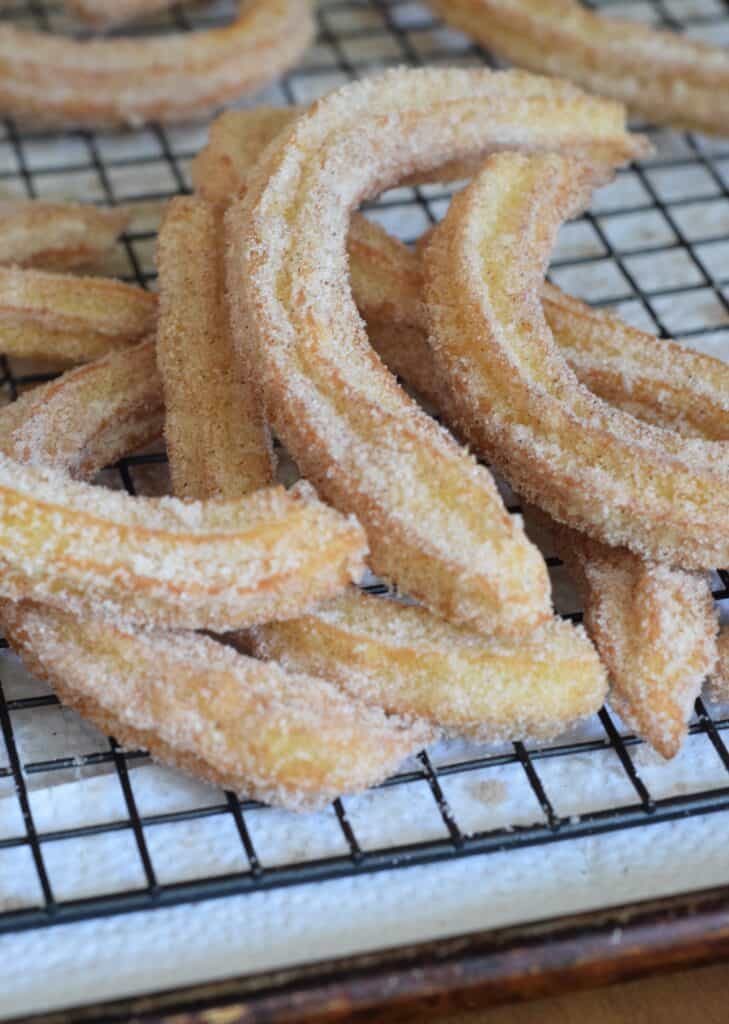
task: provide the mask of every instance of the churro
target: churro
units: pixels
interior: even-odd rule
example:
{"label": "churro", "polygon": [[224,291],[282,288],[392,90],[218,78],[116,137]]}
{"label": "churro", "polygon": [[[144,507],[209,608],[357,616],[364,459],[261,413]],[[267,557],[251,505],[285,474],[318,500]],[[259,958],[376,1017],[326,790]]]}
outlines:
{"label": "churro", "polygon": [[196,193],[210,202],[227,204],[244,190],[246,178],[268,144],[287,126],[305,111],[306,107],[281,107],[262,106],[249,109],[225,111],[211,123],[207,143],[191,163],[191,176]]}
{"label": "churro", "polygon": [[[298,810],[321,806],[335,796],[375,784],[395,770],[401,760],[434,737],[428,725],[387,716],[382,711],[348,697],[327,682],[257,662],[205,637],[125,628],[93,618],[78,619],[56,609],[29,604],[0,602],[0,617],[10,642],[35,674],[49,681],[64,702],[123,742],[144,747],[161,760],[240,793]],[[105,458],[118,458],[137,445],[142,427],[148,432],[160,429],[161,391],[153,344],[148,343],[74,370],[19,400],[0,414],[0,446],[16,458],[61,466],[80,476],[92,475]],[[180,242],[180,257],[208,277],[216,272],[210,261],[216,219],[205,203],[180,201],[168,215],[161,238],[162,325],[172,331],[171,304],[182,283],[181,270],[169,249]],[[199,488],[198,498],[218,491],[217,452],[196,443],[189,431],[182,431],[171,453],[172,468],[188,444],[184,465],[212,461],[213,471],[198,470],[184,480],[184,490]],[[269,477],[271,469],[263,437],[263,450],[246,466],[236,461],[241,493],[255,485],[255,475]],[[216,416],[224,395],[206,385],[196,408],[201,417]],[[207,312],[223,298],[217,289],[208,294],[206,281],[198,282]],[[281,543],[269,530],[267,559]],[[193,358],[184,367],[191,378],[199,370]],[[234,393],[235,379],[218,382]],[[199,260],[191,250],[197,241],[203,250]],[[210,321],[197,319],[205,336]],[[232,491],[232,471],[225,490]]]}
{"label": "churro", "polygon": [[643,142],[624,133],[621,108],[588,98],[570,86],[516,73],[427,69],[395,72],[339,89],[283,131],[256,168],[245,199],[229,208],[229,281],[237,342],[257,369],[270,422],[302,470],[337,508],[356,512],[368,533],[374,569],[444,616],[487,631],[524,632],[549,616],[549,582],[542,556],[525,539],[519,521],[508,516],[491,477],[403,393],[372,352],[347,287],[345,241],[350,209],[362,199],[411,174],[503,146],[528,145],[534,149],[564,147],[612,166],[643,150]]}
{"label": "churro", "polygon": [[408,722],[352,699],[327,682],[249,658],[207,637],[183,633],[129,632],[101,621],[79,620],[61,611],[1,601],[0,614],[12,645],[35,675],[49,682],[64,702],[127,745],[144,747],[158,759],[237,793],[297,811],[318,809],[337,796],[373,785],[390,775],[404,758],[432,739],[432,729],[424,723]]}
{"label": "churro", "polygon": [[96,30],[103,30],[158,13],[172,7],[176,0],[64,0],[64,6],[67,11]]}
{"label": "churro", "polygon": [[176,121],[193,119],[268,83],[293,64],[311,40],[313,24],[309,0],[242,0],[233,23],[222,28],[146,38],[75,40],[5,24],[0,27],[0,111],[5,115],[49,125],[117,126],[141,124],[150,121]]}
{"label": "churro", "polygon": [[70,363],[88,361],[114,349],[132,344],[154,330],[157,316],[157,297],[141,288],[110,279],[74,276],[14,267],[0,267],[0,352],[11,356],[51,358]]}
{"label": "churro", "polygon": [[605,669],[581,628],[555,618],[516,643],[485,637],[435,618],[424,609],[352,591],[321,607],[311,615],[286,622],[260,626],[251,630],[252,649],[260,657],[275,659],[291,670],[308,672],[332,680],[353,696],[382,706],[387,711],[424,718],[451,734],[465,735],[490,741],[553,737],[568,724],[599,709],[607,692]]}
{"label": "churro", "polygon": [[78,614],[102,615],[120,622],[222,631],[301,613],[360,577],[366,548],[360,526],[321,504],[304,485],[290,492],[274,487],[237,501],[188,503],[170,499],[133,499],[124,494],[70,481],[56,471],[21,465],[0,455],[0,597],[37,601]]}
{"label": "churro", "polygon": [[2,238],[1,263],[50,270],[64,270],[93,265],[109,251],[129,222],[129,214],[121,210],[99,208],[87,204],[46,202],[38,200],[9,200],[0,200],[0,231]]}
{"label": "churro", "polygon": [[[725,363],[628,326],[605,311],[595,310],[545,281],[542,288],[542,307],[557,344],[581,382],[599,397],[649,422],[678,429],[687,436],[701,436],[713,440],[729,440],[729,369]],[[347,245],[352,293],[366,324],[370,341],[387,366],[421,396],[438,405],[439,386],[433,358],[427,339],[427,319],[422,302],[423,280],[419,257],[377,225],[355,211],[351,219]],[[193,178],[197,192],[215,203],[226,203],[245,192],[247,178],[264,148],[303,109],[260,108],[224,113],[212,124],[208,143],[193,163]],[[428,239],[424,236],[417,248],[421,252]]]}
{"label": "churro", "polygon": [[181,196],[170,203],[160,229],[157,251],[160,298],[160,311],[157,338],[157,357],[163,383],[166,414],[165,433],[174,493],[179,497],[234,498],[270,483],[273,475],[272,447],[256,390],[249,374],[244,373],[235,354],[229,326],[225,294],[222,214],[204,200]]}
{"label": "churro", "polygon": [[713,670],[717,660],[717,618],[707,576],[647,562],[625,549],[609,548],[571,530],[555,530],[557,549],[575,580],[583,600],[585,625],[610,675],[610,703],[622,720],[667,759],[677,753],[687,733],[687,723],[704,680]]}
{"label": "churro", "polygon": [[644,557],[697,569],[725,564],[729,555],[729,497],[725,484],[729,468],[725,443],[691,438],[642,422],[598,399],[577,381],[557,348],[542,312],[540,294],[546,262],[560,221],[585,204],[595,179],[592,167],[557,155],[528,157],[501,153],[488,159],[481,174],[456,199],[425,250],[426,296],[431,324],[430,339],[439,373],[443,376],[448,415],[479,452],[486,454],[514,488],[558,520],[613,546],[625,546]]}
{"label": "churro", "polygon": [[132,347],[67,372],[54,380],[24,393],[0,413],[0,449],[11,458],[27,464],[65,470],[76,479],[89,479],[106,466],[161,436],[164,417],[161,382],[157,370],[154,338]]}
{"label": "churro", "polygon": [[720,702],[725,702],[729,700],[729,628],[725,623],[720,630],[717,642],[718,656],[714,671],[710,678],[708,688],[708,696],[713,700]]}
{"label": "churro", "polygon": [[653,121],[715,134],[726,134],[729,129],[729,55],[725,49],[666,31],[587,9],[577,0],[428,0],[447,23],[469,35],[497,55],[528,69],[571,79],[594,93],[613,97]]}

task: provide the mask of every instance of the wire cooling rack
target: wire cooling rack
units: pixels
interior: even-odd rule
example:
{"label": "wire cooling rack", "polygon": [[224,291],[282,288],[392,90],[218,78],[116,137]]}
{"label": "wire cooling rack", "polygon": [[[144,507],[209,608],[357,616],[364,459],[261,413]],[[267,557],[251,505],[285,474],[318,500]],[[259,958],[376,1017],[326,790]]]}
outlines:
{"label": "wire cooling rack", "polygon": [[[604,708],[594,721],[553,745],[520,744],[497,748],[452,743],[422,753],[397,775],[365,796],[335,802],[329,812],[300,819],[184,780],[169,771],[150,767],[144,752],[124,750],[60,707],[52,693],[23,673],[5,644],[0,661],[0,881],[0,933],[243,893],[556,842],[729,809],[729,752],[723,738],[729,719],[699,699],[685,750],[670,768],[663,766]],[[679,335],[707,352],[729,351],[729,144],[686,133],[651,132],[657,155],[620,173],[615,183],[599,192],[589,213],[563,230],[550,274],[557,283],[587,300],[611,307],[632,322],[663,335]],[[0,137],[0,192],[36,197],[63,196],[134,207],[135,221],[112,260],[114,273],[154,287],[153,247],[159,209],[166,198],[189,189],[188,163],[204,142],[207,128],[152,128],[128,134],[30,132],[8,120]],[[323,0],[318,11],[318,38],[301,65],[263,97],[268,102],[305,102],[345,81],[379,68],[407,63],[495,64],[487,53],[437,22],[428,10],[409,0]],[[612,12],[684,30],[699,38],[729,42],[729,10],[718,0],[669,0],[635,3],[609,0],[601,5]],[[443,214],[450,194],[440,188],[398,189],[367,208],[371,215],[409,242]],[[143,31],[203,27],[231,17],[229,3],[181,9]],[[30,2],[2,9],[2,17],[56,31],[70,30],[58,5]],[[106,481],[135,493],[164,456],[151,453],[126,459],[106,474]],[[34,364],[3,361],[0,382],[8,399],[49,374]],[[555,559],[549,561],[564,612],[580,618]],[[718,602],[729,597],[729,574],[718,573],[713,591]],[[69,860],[83,865],[81,886],[67,886]],[[570,794],[555,784],[569,768]],[[205,856],[189,857],[190,842],[198,843]]]}

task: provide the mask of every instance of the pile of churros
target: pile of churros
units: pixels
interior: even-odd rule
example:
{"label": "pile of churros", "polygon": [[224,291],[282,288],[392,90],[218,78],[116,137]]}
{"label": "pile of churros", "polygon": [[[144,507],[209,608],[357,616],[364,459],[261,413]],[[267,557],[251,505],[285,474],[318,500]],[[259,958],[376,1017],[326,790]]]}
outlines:
{"label": "pile of churros", "polygon": [[[526,65],[564,74],[616,99],[588,95],[573,83],[516,70],[399,69],[339,89],[307,108],[258,108],[222,114],[193,166],[194,195],[172,199],[165,211],[157,245],[158,294],[76,270],[93,270],[127,225],[124,214],[69,204],[9,201],[0,207],[0,352],[69,367],[0,411],[0,623],[13,649],[66,703],[122,742],[236,793],[302,811],[384,780],[410,755],[443,735],[494,741],[552,738],[608,701],[625,722],[666,758],[680,750],[696,696],[708,677],[716,696],[729,697],[729,638],[720,635],[707,573],[729,561],[729,366],[636,330],[549,285],[544,278],[557,232],[621,166],[650,152],[647,140],[626,130],[624,99],[653,116],[723,128],[722,60],[676,41],[690,87],[666,90],[645,55],[670,70],[669,51],[642,29],[632,42],[641,78],[624,74],[632,51],[598,35],[599,18],[565,2],[436,0],[446,18]],[[6,112],[63,124],[119,124],[200,113],[279,73],[309,41],[311,18],[306,0],[247,0],[231,28],[163,42],[71,41],[0,28],[0,104]],[[410,250],[356,210],[362,202],[400,184],[466,181],[442,221]],[[142,498],[93,485],[98,471],[164,435],[174,497]],[[546,560],[533,538],[546,536],[562,556],[585,602],[584,627],[554,616]],[[170,6],[164,0],[68,0],[72,13],[102,28]],[[301,477],[288,489],[277,483],[276,440]],[[491,468],[522,498],[523,516],[509,514]],[[367,568],[391,587],[386,598],[359,589]]]}

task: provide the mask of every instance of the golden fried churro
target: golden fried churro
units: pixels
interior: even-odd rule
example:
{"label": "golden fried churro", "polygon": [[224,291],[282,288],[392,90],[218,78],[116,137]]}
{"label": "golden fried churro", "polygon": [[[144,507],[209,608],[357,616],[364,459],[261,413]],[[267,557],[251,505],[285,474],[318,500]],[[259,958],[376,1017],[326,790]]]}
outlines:
{"label": "golden fried churro", "polygon": [[496,54],[509,59],[519,66],[571,79],[595,93],[616,98],[653,121],[724,135],[729,129],[729,54],[722,48],[686,38],[681,35],[585,9],[579,0],[428,0],[445,21],[469,35]]}
{"label": "golden fried churro", "polygon": [[373,568],[446,617],[489,631],[522,632],[548,617],[548,577],[540,554],[526,541],[519,522],[507,515],[490,476],[408,399],[372,353],[347,286],[345,244],[350,209],[362,199],[413,173],[511,144],[589,152],[606,164],[621,162],[642,149],[642,142],[624,134],[621,109],[590,100],[569,86],[515,73],[426,70],[391,73],[346,87],[323,100],[283,132],[256,169],[245,200],[230,207],[229,283],[238,342],[260,373],[268,417],[302,470],[335,506],[358,513],[371,541]]}
{"label": "golden fried churro", "polygon": [[[245,179],[266,146],[287,126],[306,111],[306,106],[291,106],[283,108],[262,106],[252,109],[224,112],[211,125],[208,142],[192,162],[191,173],[196,192],[211,202],[229,202],[233,197],[242,195],[245,190]],[[405,174],[399,183],[412,185],[436,182],[450,182],[469,178],[477,171],[480,161],[480,154],[446,161],[431,169]]]}
{"label": "golden fried churro", "polygon": [[281,108],[262,106],[239,111],[227,111],[218,116],[210,125],[208,143],[196,156],[191,165],[191,177],[197,194],[208,201],[227,203],[237,196],[245,188],[245,180],[265,148],[278,134],[281,130],[292,123],[306,108],[302,106]]}
{"label": "golden fried churro", "polygon": [[141,288],[110,279],[77,277],[38,270],[0,267],[0,352],[13,356],[51,358],[72,362],[87,361],[114,349],[134,343],[154,329],[157,316],[157,297]]}
{"label": "golden fried churro", "polygon": [[353,700],[324,680],[286,672],[277,666],[256,661],[206,637],[180,633],[128,632],[101,621],[79,621],[62,611],[1,602],[0,611],[11,642],[34,674],[50,683],[64,702],[129,746],[143,746],[156,757],[198,777],[282,807],[302,811],[321,807],[334,797],[381,782],[408,755],[433,738],[429,725],[386,716],[382,711]]}
{"label": "golden fried churro", "polygon": [[88,479],[104,467],[161,436],[164,416],[161,385],[156,364],[155,341],[151,339],[131,348],[115,353],[66,373],[55,380],[30,390],[0,413],[0,449],[20,462],[65,470],[78,479]]}
{"label": "golden fried churro", "polygon": [[709,680],[708,691],[708,696],[713,700],[721,702],[729,701],[729,628],[725,623],[720,630],[717,641],[718,655],[714,671]]}
{"label": "golden fried churro", "polygon": [[365,547],[361,528],[315,500],[309,488],[290,493],[275,487],[237,501],[186,504],[172,499],[133,499],[123,494],[72,482],[54,471],[21,465],[2,454],[0,458],[0,596],[16,600],[33,600],[73,612],[111,617],[120,622],[140,622],[177,628],[205,628],[222,631],[303,612],[361,575]]}
{"label": "golden fried churro", "polygon": [[[605,312],[593,309],[545,282],[542,289],[542,308],[558,345],[580,381],[598,396],[648,422],[712,440],[729,440],[729,369],[725,363],[632,328]],[[419,258],[375,223],[356,213],[352,215],[347,245],[352,291],[372,344],[387,366],[423,397],[438,405],[439,388],[433,357],[426,338],[427,326],[422,300],[423,282]],[[224,113],[212,124],[208,143],[193,163],[193,179],[198,192],[212,201],[224,204],[245,191],[248,176],[264,148],[293,117],[290,109],[264,108]]]}
{"label": "golden fried churro", "polygon": [[[248,659],[207,638],[176,633],[133,632],[93,618],[81,620],[47,607],[0,602],[0,616],[10,641],[32,671],[52,684],[62,701],[127,744],[144,746],[159,759],[239,792],[297,810],[320,806],[333,797],[380,782],[408,755],[432,738],[432,730],[422,723],[408,723],[347,697],[326,682]],[[118,458],[137,444],[140,423],[159,429],[161,387],[154,361],[154,346],[148,343],[77,369],[23,398],[0,414],[0,445],[16,457],[61,465],[80,475],[92,474],[105,457]],[[206,245],[212,240],[197,229],[190,238],[188,230],[210,227],[206,205],[194,202],[191,208],[179,203],[166,223],[161,248],[171,246],[180,230],[187,241]],[[164,256],[163,310],[180,271]],[[192,478],[201,488],[200,497],[217,489],[216,474],[200,470]],[[216,415],[213,390],[204,388],[200,415]],[[216,462],[217,454],[193,443],[189,459]],[[253,473],[239,464],[242,491],[252,483]],[[177,459],[191,436],[183,432],[172,459]],[[193,359],[186,370],[193,375],[197,368]],[[270,534],[271,554],[277,541]],[[195,258],[183,248],[180,256]]]}
{"label": "golden fried churro", "polygon": [[353,590],[317,610],[314,614],[288,622],[255,627],[251,632],[253,651],[260,657],[275,659],[291,670],[308,672],[336,682],[352,695],[382,706],[387,711],[423,717],[449,732],[495,741],[528,737],[545,738],[558,734],[566,724],[598,710],[606,694],[606,672],[581,628],[554,618],[517,643],[501,642],[439,620],[420,607],[408,607],[390,600],[365,595]]}
{"label": "golden fried churro", "polygon": [[556,529],[557,549],[574,577],[583,599],[585,624],[611,677],[610,702],[625,723],[668,759],[677,753],[687,733],[687,723],[701,687],[717,661],[717,618],[707,576],[647,562],[625,549],[609,548],[573,531]]}
{"label": "golden fried churro", "polygon": [[72,203],[55,203],[36,200],[0,200],[0,231],[2,238],[1,263],[52,270],[63,270],[92,265],[108,252],[129,222],[129,213],[122,211]]}
{"label": "golden fried churro", "polygon": [[172,7],[176,0],[64,0],[64,7],[73,15],[95,29],[107,29],[128,22],[149,16]]}
{"label": "golden fried churro", "polygon": [[178,497],[233,498],[271,483],[273,472],[272,449],[259,398],[250,377],[241,370],[231,339],[224,290],[224,252],[222,214],[203,200],[181,196],[171,201],[160,229],[157,252],[160,295],[160,312],[157,336],[157,356],[163,382],[166,412],[165,432],[174,492]]}
{"label": "golden fried churro", "polygon": [[553,237],[563,218],[585,202],[593,180],[590,167],[557,155],[528,157],[504,153],[489,159],[480,175],[455,200],[425,251],[426,290],[436,364],[447,386],[448,415],[479,452],[487,453],[513,487],[555,518],[613,546],[625,546],[645,557],[697,569],[725,564],[729,556],[729,490],[724,486],[729,472],[729,454],[724,443],[688,437],[641,422],[595,397],[575,379],[554,341],[541,309],[540,291]]}
{"label": "golden fried churro", "polygon": [[0,110],[2,114],[52,125],[137,125],[151,120],[178,121],[199,117],[220,105],[263,86],[289,67],[307,46],[312,36],[312,20],[309,0],[242,0],[231,26],[162,37],[97,40],[74,40],[4,24],[0,29]]}
{"label": "golden fried churro", "polygon": [[702,437],[710,441],[729,441],[729,365],[720,360],[687,348],[679,343],[651,335],[627,325],[605,311],[593,309],[545,282],[542,289],[542,303],[545,316],[563,355],[581,383],[607,402],[651,424],[675,430],[685,437]]}

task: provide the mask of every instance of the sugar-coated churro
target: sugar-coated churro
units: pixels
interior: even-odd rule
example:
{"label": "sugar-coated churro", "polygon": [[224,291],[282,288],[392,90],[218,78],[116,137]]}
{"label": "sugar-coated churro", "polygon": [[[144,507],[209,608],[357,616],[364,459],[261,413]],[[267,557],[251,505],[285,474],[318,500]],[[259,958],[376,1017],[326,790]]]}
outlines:
{"label": "sugar-coated churro", "polygon": [[557,155],[528,157],[501,153],[488,159],[481,174],[456,199],[425,250],[426,293],[436,365],[445,382],[449,416],[479,452],[487,453],[513,487],[558,520],[614,546],[625,546],[645,557],[693,568],[708,568],[726,563],[729,555],[729,493],[725,485],[729,471],[729,452],[723,443],[680,437],[677,433],[646,424],[600,400],[578,382],[555,343],[542,312],[540,290],[553,239],[562,220],[584,203],[592,186],[593,172],[587,165]]}
{"label": "sugar-coated churro", "polygon": [[352,695],[382,706],[387,711],[423,717],[450,733],[497,741],[529,737],[544,738],[556,735],[566,724],[598,710],[606,694],[606,674],[595,651],[581,628],[554,618],[517,643],[502,642],[441,621],[423,609],[351,591],[317,610],[314,614],[287,622],[255,627],[251,632],[252,647],[257,656],[275,659],[291,670],[308,672],[336,682]]}
{"label": "sugar-coated churro", "polygon": [[0,231],[2,238],[1,263],[52,270],[62,270],[92,265],[108,252],[129,222],[129,213],[122,210],[103,209],[87,204],[46,202],[38,200],[9,200],[0,200]]}
{"label": "sugar-coated churro", "polygon": [[65,9],[94,29],[106,29],[169,9],[176,0],[64,0]]}
{"label": "sugar-coated churro", "polygon": [[629,20],[608,16],[606,11],[590,11],[578,0],[428,0],[445,21],[469,35],[496,54],[526,68],[571,79],[594,93],[614,97],[651,120],[716,134],[729,132],[729,53],[723,48]]}
{"label": "sugar-coated churro", "polygon": [[160,229],[157,252],[159,276],[160,310],[157,337],[157,356],[163,382],[166,414],[165,432],[174,492],[179,497],[232,498],[267,485],[273,477],[273,453],[256,388],[237,360],[230,332],[225,295],[223,226],[222,215],[202,199],[181,196],[171,201]]}
{"label": "sugar-coated churro", "polygon": [[52,125],[137,125],[151,120],[176,121],[198,117],[273,80],[296,60],[311,40],[313,24],[309,0],[242,0],[233,23],[224,27],[160,37],[143,38],[76,40],[4,24],[0,29],[0,111],[5,115]]}
{"label": "sugar-coated churro", "polygon": [[132,344],[154,330],[157,314],[157,297],[141,288],[113,280],[94,277],[79,277],[37,270],[0,266],[0,352],[11,356],[51,358],[72,362],[88,361],[114,349]]}
{"label": "sugar-coated churro", "polygon": [[11,643],[34,674],[50,683],[64,702],[129,746],[143,746],[161,760],[241,794],[298,811],[320,808],[333,798],[381,782],[407,756],[432,739],[432,729],[424,723],[407,722],[350,698],[328,682],[248,658],[209,638],[181,633],[129,632],[101,621],[80,621],[59,610],[0,602],[0,613]]}
{"label": "sugar-coated churro", "polygon": [[710,678],[707,691],[709,697],[713,700],[721,702],[729,701],[729,628],[725,623],[720,630],[717,641],[718,655],[714,671]]}
{"label": "sugar-coated churro", "polygon": [[629,727],[633,729],[667,759],[676,755],[687,733],[687,723],[704,680],[713,671],[717,658],[717,618],[707,576],[647,562],[625,549],[610,548],[573,531],[556,528],[557,549],[578,585],[583,600],[585,625],[610,675],[610,703]]}
{"label": "sugar-coated churro", "polygon": [[[265,147],[287,126],[306,111],[306,106],[291,106],[283,108],[262,106],[253,109],[226,111],[212,123],[207,144],[192,162],[191,175],[197,193],[212,202],[228,202],[245,191],[245,179]],[[452,182],[471,177],[478,170],[481,154],[445,161],[433,168],[405,174],[399,183],[411,185],[439,182]]]}
{"label": "sugar-coated churro", "polygon": [[350,209],[362,199],[413,173],[511,144],[591,153],[605,164],[619,163],[642,150],[643,142],[624,133],[621,108],[589,99],[571,87],[521,74],[430,70],[393,72],[337,90],[284,130],[255,171],[244,201],[230,207],[229,283],[238,343],[254,362],[262,381],[267,415],[302,470],[335,506],[357,512],[369,535],[373,567],[446,617],[490,631],[518,632],[531,628],[548,616],[548,577],[541,556],[524,538],[519,523],[508,516],[491,479],[398,388],[371,351],[347,287],[345,241]]}
{"label": "sugar-coated churro", "polygon": [[[598,396],[648,422],[679,429],[683,434],[717,440],[729,440],[729,369],[725,363],[628,326],[605,311],[595,310],[545,282],[542,289],[542,308],[558,345],[580,381]],[[350,278],[356,304],[367,325],[370,341],[385,363],[420,395],[437,404],[438,386],[433,358],[426,336],[427,324],[422,300],[423,282],[419,256],[360,214],[352,214],[348,242]],[[193,179],[198,192],[215,203],[226,203],[245,191],[247,178],[265,146],[294,118],[290,109],[262,108],[224,113],[212,124],[208,143],[193,163]]]}
{"label": "sugar-coated churro", "polygon": [[155,341],[151,339],[70,371],[50,382],[26,392],[0,413],[0,450],[23,463],[67,470],[76,479],[88,479],[104,467],[161,436],[164,416],[161,385],[156,364]]}
{"label": "sugar-coated churro", "polygon": [[[91,618],[78,619],[46,606],[0,602],[0,618],[11,643],[34,673],[50,682],[63,702],[125,743],[145,746],[154,757],[241,793],[297,810],[320,806],[333,797],[380,782],[397,767],[400,761],[432,738],[433,730],[422,722],[407,722],[346,696],[324,681],[257,662],[205,637],[119,628],[112,623]],[[20,459],[62,466],[83,477],[94,472],[105,458],[118,458],[138,443],[140,428],[160,429],[161,391],[153,344],[146,343],[75,370],[19,400],[0,414],[0,447]],[[168,215],[161,240],[162,320],[168,329],[173,297],[182,303],[180,270],[168,249],[180,243],[179,255],[197,273],[210,275],[210,233],[218,222],[205,203],[181,201]],[[199,444],[184,430],[171,453],[172,470],[184,454],[184,466],[211,461],[210,472],[199,466],[183,483],[203,498],[219,491],[218,452]],[[247,465],[237,460],[224,489],[233,492],[233,470],[239,474],[240,493],[268,480],[271,469],[265,438],[258,435],[262,448]],[[201,418],[218,415],[215,388],[205,385],[195,409]],[[204,282],[199,282],[204,311],[215,306]],[[182,369],[194,380],[199,368],[192,357]],[[235,381],[220,380],[223,391],[235,392]],[[209,323],[197,317],[204,340]],[[239,414],[246,417],[252,410],[243,404]],[[191,250],[200,243],[201,258]]]}
{"label": "sugar-coated churro", "polygon": [[274,487],[237,501],[187,504],[173,499],[133,499],[124,494],[69,481],[58,472],[20,464],[0,454],[0,596],[15,600],[33,600],[76,613],[106,616],[121,622],[139,622],[176,628],[204,628],[221,631],[301,613],[360,577],[366,548],[361,528],[315,500],[309,487],[291,493]]}
{"label": "sugar-coated churro", "polygon": [[207,143],[191,163],[191,176],[196,193],[210,202],[227,204],[244,190],[246,178],[268,144],[288,125],[305,111],[306,107],[280,107],[261,106],[249,109],[225,111],[211,123]]}

